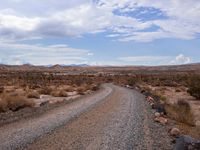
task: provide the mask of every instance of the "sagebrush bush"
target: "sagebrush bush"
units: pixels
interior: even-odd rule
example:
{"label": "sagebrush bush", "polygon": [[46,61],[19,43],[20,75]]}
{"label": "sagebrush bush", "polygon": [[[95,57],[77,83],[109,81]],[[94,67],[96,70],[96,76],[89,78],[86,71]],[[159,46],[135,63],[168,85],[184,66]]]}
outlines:
{"label": "sagebrush bush", "polygon": [[43,87],[39,92],[40,94],[49,95],[52,93],[53,89],[49,87]]}
{"label": "sagebrush bush", "polygon": [[78,94],[82,95],[86,94],[84,92],[86,91],[85,87],[79,87],[77,90]]}
{"label": "sagebrush bush", "polygon": [[188,84],[188,93],[193,96],[197,99],[200,100],[200,76],[195,75],[191,77]]}
{"label": "sagebrush bush", "polygon": [[40,94],[36,91],[29,91],[27,95],[28,98],[38,98],[36,99],[40,98]]}
{"label": "sagebrush bush", "polygon": [[74,91],[74,87],[70,86],[66,87],[63,89],[68,92],[73,92]]}
{"label": "sagebrush bush", "polygon": [[68,96],[66,91],[64,90],[55,90],[57,91],[52,91],[51,94],[52,96],[57,97],[67,97]]}
{"label": "sagebrush bush", "polygon": [[0,86],[0,93],[3,93],[4,91],[4,87],[2,86]]}
{"label": "sagebrush bush", "polygon": [[23,108],[28,107],[32,107],[34,106],[34,102],[25,98],[24,96],[20,96],[20,95],[16,93],[11,93],[13,94],[3,94],[0,100],[0,112],[5,112],[9,110],[16,111]]}
{"label": "sagebrush bush", "polygon": [[101,85],[96,85],[92,86],[91,90],[94,91],[95,91],[99,90],[100,86]]}
{"label": "sagebrush bush", "polygon": [[185,123],[189,125],[194,125],[194,118],[193,114],[191,110],[190,104],[187,101],[183,100],[179,99],[181,100],[176,101],[178,102],[172,105],[173,104],[166,104],[165,107],[166,110],[168,115],[174,119],[180,122]]}
{"label": "sagebrush bush", "polygon": [[133,86],[137,83],[137,79],[134,77],[128,79],[128,84],[131,86]]}

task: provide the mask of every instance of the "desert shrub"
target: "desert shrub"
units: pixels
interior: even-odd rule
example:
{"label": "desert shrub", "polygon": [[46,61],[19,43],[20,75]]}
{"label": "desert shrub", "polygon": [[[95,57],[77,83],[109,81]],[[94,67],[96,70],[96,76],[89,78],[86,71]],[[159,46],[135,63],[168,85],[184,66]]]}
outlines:
{"label": "desert shrub", "polygon": [[133,77],[128,79],[128,83],[130,86],[134,86],[137,82],[137,79]]}
{"label": "desert shrub", "polygon": [[180,122],[185,123],[189,125],[194,125],[194,118],[193,114],[191,110],[190,104],[187,101],[183,100],[178,100],[177,103],[172,105],[173,104],[166,104],[165,107],[166,110],[168,115],[172,118]]}
{"label": "desert shrub", "polygon": [[101,85],[96,85],[92,86],[91,90],[94,91],[95,91],[99,90],[100,86]]}
{"label": "desert shrub", "polygon": [[185,111],[190,111],[191,107],[190,109],[190,104],[185,100],[178,100],[177,103],[178,107],[184,108]]}
{"label": "desert shrub", "polygon": [[3,93],[4,91],[4,87],[2,86],[0,86],[0,93]]}
{"label": "desert shrub", "polygon": [[182,132],[182,134],[187,135],[189,135],[193,137],[193,138],[200,139],[200,127],[194,126],[190,126],[186,124],[180,123],[178,123],[178,127]]}
{"label": "desert shrub", "polygon": [[28,107],[32,107],[34,106],[34,102],[26,99],[24,96],[21,96],[16,93],[11,93],[13,94],[5,94],[1,97],[0,102],[0,112],[4,112],[9,110],[16,111],[23,108]]}
{"label": "desert shrub", "polygon": [[70,86],[66,87],[63,89],[68,92],[73,92],[74,91],[74,87]]}
{"label": "desert shrub", "polygon": [[53,90],[53,89],[49,87],[46,87],[42,88],[39,92],[40,94],[49,95],[50,95]]}
{"label": "desert shrub", "polygon": [[27,95],[28,98],[38,98],[36,99],[40,98],[40,94],[36,91],[29,91]]}
{"label": "desert shrub", "polygon": [[166,97],[160,94],[158,96],[161,101],[165,102],[167,99]]}
{"label": "desert shrub", "polygon": [[196,76],[192,76],[189,81],[188,88],[188,93],[196,98],[196,99],[200,99],[200,76],[194,75]]}
{"label": "desert shrub", "polygon": [[0,112],[4,112],[8,110],[7,106],[7,102],[1,98],[0,99]]}
{"label": "desert shrub", "polygon": [[57,97],[67,97],[68,96],[66,91],[62,90],[58,90],[56,91],[52,91],[51,94],[52,96]]}
{"label": "desert shrub", "polygon": [[84,95],[86,90],[84,87],[80,87],[77,89],[77,93],[81,95]]}
{"label": "desert shrub", "polygon": [[176,87],[175,92],[181,92],[181,89],[177,88]]}

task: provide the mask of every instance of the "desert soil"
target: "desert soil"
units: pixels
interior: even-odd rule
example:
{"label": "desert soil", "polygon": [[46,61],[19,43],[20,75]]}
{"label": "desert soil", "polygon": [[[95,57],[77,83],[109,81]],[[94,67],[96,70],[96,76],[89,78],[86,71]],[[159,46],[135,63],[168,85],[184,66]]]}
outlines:
{"label": "desert soil", "polygon": [[145,100],[145,97],[139,93],[137,91],[109,84],[103,84],[103,90],[73,102],[51,110],[41,115],[27,119],[4,125],[0,127],[0,149],[3,150],[22,149],[36,150],[42,150],[46,149],[51,150],[63,149],[67,150],[74,149],[80,150],[84,149],[93,150],[98,149],[127,150],[131,149],[148,150],[161,150],[173,149],[173,145],[171,145],[170,140],[171,140],[167,133],[167,127],[157,124],[153,120],[153,113]]}

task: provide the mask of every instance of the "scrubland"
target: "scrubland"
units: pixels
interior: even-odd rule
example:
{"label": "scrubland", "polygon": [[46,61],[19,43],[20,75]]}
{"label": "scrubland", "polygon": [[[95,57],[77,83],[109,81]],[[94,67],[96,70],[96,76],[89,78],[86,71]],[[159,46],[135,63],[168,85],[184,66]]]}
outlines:
{"label": "scrubland", "polygon": [[17,111],[24,108],[30,108],[43,106],[47,103],[55,103],[64,101],[93,92],[99,89],[101,83],[112,83],[123,86],[128,86],[136,89],[140,89],[150,93],[157,99],[163,103],[169,118],[176,121],[176,125],[180,128],[183,133],[188,134],[194,137],[200,138],[200,76],[199,72],[192,72],[187,70],[183,71],[171,70],[160,71],[156,70],[149,70],[147,68],[132,70],[132,68],[106,68],[86,68],[70,68],[70,71],[62,71],[58,70],[48,71],[26,71],[22,70],[18,71],[10,71],[10,70],[1,72],[0,77],[0,113],[4,113],[8,111]]}
{"label": "scrubland", "polygon": [[152,75],[148,76],[142,76],[139,80],[133,79],[132,79],[135,84],[133,85],[147,92],[152,94],[154,98],[164,104],[165,109],[167,113],[167,115],[171,120],[176,121],[176,126],[181,130],[183,134],[190,135],[196,138],[200,138],[200,100],[199,96],[200,92],[200,75],[198,74],[193,74],[187,73],[189,74],[176,74],[172,75],[161,74],[153,76]]}

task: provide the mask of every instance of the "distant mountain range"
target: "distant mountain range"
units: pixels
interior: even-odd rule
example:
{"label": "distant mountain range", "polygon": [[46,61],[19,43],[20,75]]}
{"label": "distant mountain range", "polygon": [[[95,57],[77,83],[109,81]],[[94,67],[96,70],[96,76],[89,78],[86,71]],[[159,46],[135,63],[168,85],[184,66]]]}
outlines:
{"label": "distant mountain range", "polygon": [[[62,64],[53,65],[41,66],[35,66],[30,64],[18,65],[8,65],[0,64],[0,71],[70,71],[75,69],[82,70],[95,70],[95,72],[100,72],[105,70],[111,72],[116,70],[119,71],[119,70],[123,72],[124,71],[166,71],[164,72],[171,71],[176,71],[181,72],[185,71],[196,72],[200,72],[200,63],[195,63],[191,64],[178,65],[160,66],[90,66],[86,64],[72,64],[68,65]],[[85,69],[80,69],[83,68]]]}

